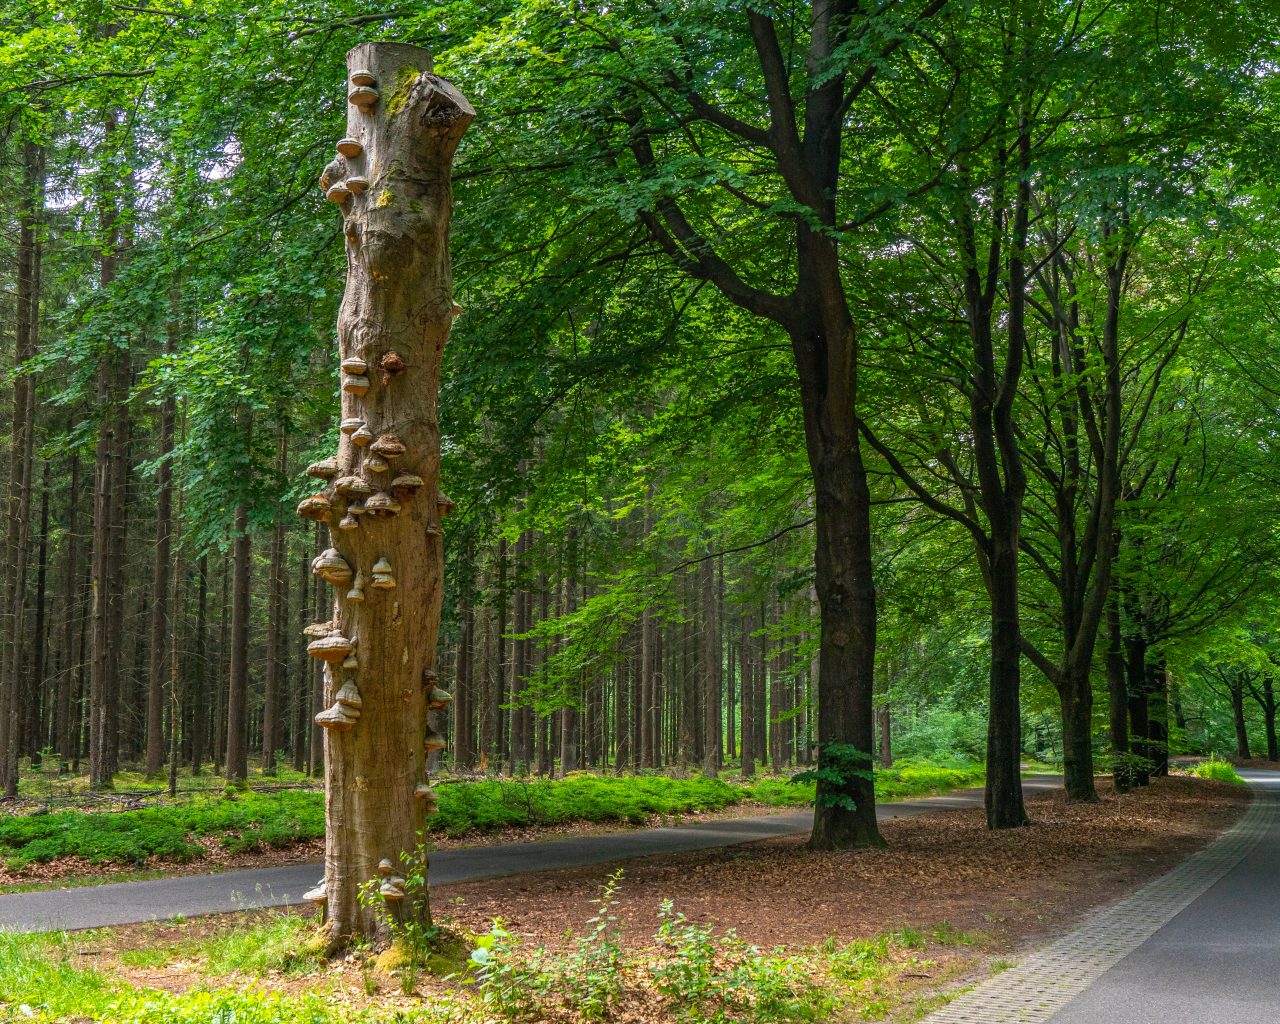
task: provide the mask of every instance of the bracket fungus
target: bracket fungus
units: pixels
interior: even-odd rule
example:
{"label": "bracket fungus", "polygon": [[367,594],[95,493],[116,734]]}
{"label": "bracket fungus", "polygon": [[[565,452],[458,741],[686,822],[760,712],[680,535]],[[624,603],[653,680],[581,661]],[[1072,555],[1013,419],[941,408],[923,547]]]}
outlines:
{"label": "bracket fungus", "polygon": [[384,386],[388,385],[393,377],[403,372],[407,367],[405,360],[396,351],[388,351],[379,360],[380,379]]}
{"label": "bracket fungus", "polygon": [[361,396],[367,393],[370,386],[370,382],[368,376],[358,375],[348,375],[344,377],[342,385],[342,390],[346,392],[357,396]]}
{"label": "bracket fungus", "polygon": [[435,685],[430,691],[427,700],[429,710],[439,710],[444,708],[447,704],[453,700],[453,695],[449,692]]}
{"label": "bracket fungus", "polygon": [[332,635],[312,641],[307,647],[308,655],[332,664],[343,661],[354,648],[352,641],[342,635]]}
{"label": "bracket fungus", "polygon": [[437,496],[437,513],[439,517],[443,518],[448,516],[456,509],[456,503],[443,492],[439,492]]}
{"label": "bracket fungus", "polygon": [[393,493],[402,499],[409,497],[424,485],[423,478],[415,474],[401,474],[394,478],[391,485]]}
{"label": "bracket fungus", "polygon": [[439,798],[436,791],[429,783],[424,781],[417,784],[414,792],[415,798],[423,800],[426,805],[426,812],[429,814],[437,813]]}
{"label": "bracket fungus", "polygon": [[351,137],[344,137],[337,141],[336,148],[337,152],[348,159],[353,159],[359,157],[363,152],[363,146],[359,140]]}
{"label": "bracket fungus", "polygon": [[425,737],[424,746],[427,752],[445,749],[447,746],[447,742],[442,734],[432,728]]}
{"label": "bracket fungus", "polygon": [[354,672],[357,671],[359,666],[356,654],[354,652],[346,657],[341,666],[344,671]]}
{"label": "bracket fungus", "polygon": [[318,882],[316,886],[305,893],[303,897],[305,901],[321,904],[327,902],[327,894],[324,881],[323,879]]}
{"label": "bracket fungus", "polygon": [[313,574],[336,586],[350,581],[353,576],[352,569],[344,557],[334,548],[328,548],[313,560],[312,565]]}
{"label": "bracket fungus", "polygon": [[341,204],[346,203],[351,197],[351,192],[343,182],[338,182],[329,186],[326,191],[326,197],[329,201]]}
{"label": "bracket fungus", "polygon": [[359,85],[349,90],[348,101],[366,114],[370,112],[379,99],[379,91],[369,86]]}
{"label": "bracket fungus", "polygon": [[317,714],[314,718],[314,722],[323,728],[339,731],[347,731],[354,725],[359,716],[359,711],[335,702],[333,706],[328,709]]}
{"label": "bracket fungus", "polygon": [[306,475],[317,479],[330,480],[339,474],[340,468],[337,458],[332,456],[323,460],[310,464],[306,470]]}
{"label": "bracket fungus", "polygon": [[389,518],[398,514],[401,509],[400,503],[390,495],[384,492],[380,492],[368,498],[365,503],[366,512],[373,517]]}
{"label": "bracket fungus", "polygon": [[313,623],[306,626],[302,631],[305,636],[316,638],[326,637],[335,632],[335,626],[334,621],[331,620],[319,623]]}
{"label": "bracket fungus", "polygon": [[367,190],[369,183],[368,179],[363,176],[356,175],[348,177],[345,181],[345,185],[353,195],[359,195],[363,193]]}
{"label": "bracket fungus", "polygon": [[335,696],[337,702],[347,708],[361,709],[363,702],[359,690],[353,682],[348,680],[340,687]]}
{"label": "bracket fungus", "polygon": [[403,456],[407,448],[398,436],[391,434],[380,435],[370,446],[373,452],[388,460],[394,460]]}
{"label": "bracket fungus", "polygon": [[341,433],[348,436],[352,435],[364,426],[364,421],[358,418],[347,418],[341,421],[340,428]]}
{"label": "bracket fungus", "polygon": [[379,888],[380,895],[387,900],[399,900],[405,898],[405,893],[402,887],[404,883],[402,879],[398,879],[393,877],[388,879]]}
{"label": "bracket fungus", "polygon": [[358,356],[354,356],[343,359],[340,365],[343,372],[348,374],[359,375],[366,373],[368,368],[368,364],[366,360]]}
{"label": "bracket fungus", "polygon": [[351,588],[346,594],[346,598],[349,602],[356,603],[360,603],[365,600],[364,589],[366,582],[363,573],[357,571]]}
{"label": "bracket fungus", "polygon": [[338,479],[334,486],[337,493],[346,496],[364,497],[373,493],[373,487],[359,476],[349,475]]}
{"label": "bracket fungus", "polygon": [[301,518],[322,522],[328,519],[332,511],[332,505],[329,498],[322,492],[303,499],[297,506],[297,513]]}
{"label": "bracket fungus", "polygon": [[359,520],[348,511],[340,520],[338,524],[338,528],[344,530],[353,530],[358,528],[359,524]]}
{"label": "bracket fungus", "polygon": [[350,436],[352,443],[358,446],[363,447],[368,445],[374,436],[372,432],[367,425],[362,422],[354,431]]}
{"label": "bracket fungus", "polygon": [[352,85],[359,86],[371,86],[375,84],[375,77],[371,71],[366,69],[357,69],[350,73],[349,80]]}
{"label": "bracket fungus", "polygon": [[383,457],[375,453],[367,458],[364,463],[364,468],[375,473],[380,473],[388,471],[390,467]]}
{"label": "bracket fungus", "polygon": [[385,556],[378,559],[372,570],[372,587],[379,589],[393,589],[396,585],[391,564]]}

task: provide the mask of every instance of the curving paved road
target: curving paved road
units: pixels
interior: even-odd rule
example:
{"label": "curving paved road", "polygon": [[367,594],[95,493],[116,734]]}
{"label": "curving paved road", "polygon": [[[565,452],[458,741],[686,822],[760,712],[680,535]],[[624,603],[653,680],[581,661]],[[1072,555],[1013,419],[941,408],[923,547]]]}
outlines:
{"label": "curving paved road", "polygon": [[[1280,821],[1278,817],[1237,865],[1051,1019],[1052,1024],[1270,1024],[1280,1020]],[[1257,799],[1280,799],[1280,773],[1242,770],[1241,774],[1253,785],[1265,791]]]}
{"label": "curving paved road", "polygon": [[[302,903],[301,894],[315,885],[323,869],[319,863],[283,867],[4,895],[0,895],[0,930],[15,932],[84,929]],[[813,813],[788,813],[532,843],[477,847],[433,853],[431,859],[431,883],[433,887],[474,880],[735,845],[809,831]],[[982,804],[982,790],[973,788],[938,797],[879,805],[880,820]],[[1036,776],[1024,780],[1024,792],[1057,789],[1060,777]]]}

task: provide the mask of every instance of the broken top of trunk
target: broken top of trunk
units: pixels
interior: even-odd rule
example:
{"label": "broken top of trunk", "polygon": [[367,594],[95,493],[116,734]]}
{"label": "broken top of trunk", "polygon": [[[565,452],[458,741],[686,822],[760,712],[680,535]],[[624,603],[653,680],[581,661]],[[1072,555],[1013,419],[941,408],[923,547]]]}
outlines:
{"label": "broken top of trunk", "polygon": [[[347,658],[326,677],[325,707],[326,810],[325,903],[332,947],[356,938],[384,939],[374,908],[360,905],[359,888],[379,875],[379,862],[414,850],[428,810],[415,791],[426,773],[429,689],[421,684],[423,670],[434,663],[442,592],[442,549],[436,505],[420,496],[436,492],[439,476],[438,390],[441,354],[452,324],[454,307],[448,246],[453,152],[475,113],[454,86],[432,74],[429,52],[403,44],[372,43],[359,45],[347,54],[347,124],[335,158],[320,175],[323,189],[345,191],[344,200],[326,209],[343,217],[349,271],[337,327],[341,370],[342,432],[335,465],[348,468],[335,483],[332,518],[348,527],[331,534],[337,552],[354,575],[354,585],[335,591],[335,628],[341,636],[359,638],[359,658]],[[393,914],[431,923],[425,900],[392,885]],[[397,488],[393,499],[369,475],[386,470],[393,459],[399,475],[420,481],[420,489]]]}

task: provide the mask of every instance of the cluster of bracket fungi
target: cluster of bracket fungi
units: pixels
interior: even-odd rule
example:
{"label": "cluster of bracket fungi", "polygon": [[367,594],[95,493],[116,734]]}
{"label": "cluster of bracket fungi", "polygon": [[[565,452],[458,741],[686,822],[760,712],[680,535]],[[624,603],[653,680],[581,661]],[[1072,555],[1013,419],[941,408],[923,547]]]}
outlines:
{"label": "cluster of bracket fungi", "polygon": [[[350,439],[359,466],[343,466],[337,456],[314,463],[306,469],[307,476],[324,482],[321,490],[298,503],[298,515],[346,531],[359,529],[363,523],[396,517],[425,484],[421,476],[395,468],[406,452],[406,445],[393,432],[376,435],[365,420],[357,416],[342,419],[339,430]],[[308,654],[324,662],[326,691],[333,693],[333,704],[315,716],[315,724],[338,733],[350,731],[360,719],[363,702],[357,682],[359,667],[356,636],[344,637],[336,620],[307,627]],[[351,565],[338,549],[330,547],[314,559],[311,572],[337,588],[345,588],[346,602],[358,604],[366,601],[366,589],[387,590],[397,586],[392,564],[385,555],[378,558],[367,574]],[[365,149],[360,140],[347,137],[337,143],[338,158],[327,166],[320,180],[328,199],[343,205],[368,190],[369,180],[362,172]],[[341,360],[341,389],[356,399],[362,399],[371,389],[371,370],[376,370],[381,387],[386,387],[409,366],[400,354],[389,350],[378,357],[374,365],[358,354]],[[350,74],[348,100],[364,114],[370,114],[380,98],[373,74],[359,69]],[[397,875],[390,859],[379,863],[380,893],[387,901],[403,900],[405,880]],[[429,711],[441,711],[452,701],[452,694],[440,687],[437,673],[428,667],[422,675]],[[428,815],[438,812],[438,795],[425,775],[413,791]],[[446,748],[445,736],[430,726],[424,740],[426,754]],[[455,504],[441,492],[436,497],[437,518],[449,515]],[[312,902],[325,903],[326,892],[323,880],[304,897]],[[438,535],[439,528],[431,524],[426,531]]]}

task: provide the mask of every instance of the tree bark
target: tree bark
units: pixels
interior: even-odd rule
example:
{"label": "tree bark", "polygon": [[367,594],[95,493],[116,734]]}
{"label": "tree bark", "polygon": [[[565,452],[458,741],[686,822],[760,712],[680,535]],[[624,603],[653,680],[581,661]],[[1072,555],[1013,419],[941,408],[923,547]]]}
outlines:
{"label": "tree bark", "polygon": [[1236,670],[1229,681],[1229,686],[1237,748],[1237,756],[1243,760],[1250,760],[1252,756],[1249,743],[1245,713],[1244,700],[1245,681],[1241,672]]}
{"label": "tree bark", "polygon": [[1110,735],[1113,760],[1113,777],[1115,788],[1120,792],[1126,792],[1133,788],[1133,767],[1131,763],[1128,722],[1128,692],[1126,684],[1122,627],[1118,599],[1113,595],[1108,602],[1106,618],[1108,637],[1108,646],[1106,654],[1106,673],[1108,685]]}
{"label": "tree bark", "polygon": [[[275,753],[278,745],[280,728],[278,714],[281,695],[287,687],[287,674],[284,670],[283,634],[288,620],[285,593],[286,581],[284,564],[286,545],[286,537],[283,517],[277,516],[272,531],[268,577],[268,614],[264,680],[264,698],[262,720],[262,768],[264,775],[275,775]],[[277,470],[283,477],[287,471],[288,457],[288,438],[282,427],[277,442]]]}
{"label": "tree bark", "polygon": [[[172,472],[171,461],[175,424],[175,400],[171,395],[162,400],[159,419],[159,463],[156,476],[157,500],[150,634],[145,772],[149,779],[157,776],[165,759],[164,728],[165,678],[168,665],[166,646],[170,638],[168,627],[172,521]],[[175,354],[178,323],[176,316],[176,295],[170,295],[170,317],[166,327],[166,354]]]}
{"label": "tree bark", "polygon": [[247,782],[248,672],[250,605],[251,536],[249,531],[247,506],[242,502],[236,509],[233,527],[234,535],[232,554],[233,573],[228,661],[229,667],[227,695],[225,778],[229,786],[243,785]]}
{"label": "tree bark", "polygon": [[[386,938],[373,907],[360,906],[360,886],[377,878],[380,859],[396,864],[419,843],[429,803],[415,791],[426,783],[428,701],[437,685],[436,646],[443,589],[442,533],[439,524],[439,456],[438,395],[441,354],[454,317],[448,235],[452,201],[450,175],[454,151],[475,113],[452,85],[432,74],[429,52],[403,44],[377,43],[359,45],[347,54],[348,73],[367,72],[378,92],[369,106],[348,105],[347,136],[360,142],[360,155],[338,157],[324,171],[321,184],[342,201],[349,273],[337,327],[344,369],[343,418],[359,420],[378,440],[366,448],[344,432],[336,457],[341,476],[358,478],[375,490],[353,529],[332,530],[337,558],[367,583],[363,601],[348,598],[353,581],[336,577],[334,633],[354,649],[355,668],[333,662],[326,684],[326,716],[341,708],[335,699],[344,685],[358,691],[359,718],[343,730],[325,729],[326,793],[325,895],[330,941],[335,947],[356,938]],[[396,899],[392,890],[389,912],[430,925],[426,891]],[[330,522],[337,523],[351,505],[329,485]],[[394,465],[389,471],[368,464],[375,452]],[[374,515],[374,498],[381,496],[385,513]]]}

